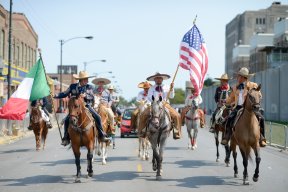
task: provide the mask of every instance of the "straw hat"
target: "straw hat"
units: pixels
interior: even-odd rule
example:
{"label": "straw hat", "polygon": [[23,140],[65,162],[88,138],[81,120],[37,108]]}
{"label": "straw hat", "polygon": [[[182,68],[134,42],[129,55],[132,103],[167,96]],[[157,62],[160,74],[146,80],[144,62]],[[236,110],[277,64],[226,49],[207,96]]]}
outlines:
{"label": "straw hat", "polygon": [[148,77],[147,80],[150,81],[154,81],[156,77],[160,77],[164,79],[163,80],[169,79],[170,77],[170,75],[166,74],[162,74],[158,72],[157,72],[153,75]]}
{"label": "straw hat", "polygon": [[248,78],[253,76],[256,74],[249,74],[249,70],[245,67],[243,67],[236,73],[234,74],[238,75]]}
{"label": "straw hat", "polygon": [[113,85],[109,85],[107,89],[110,90],[114,90],[114,86]]}
{"label": "straw hat", "polygon": [[146,81],[144,82],[142,82],[138,84],[138,87],[141,88],[146,89],[144,88],[149,88],[153,85]]}
{"label": "straw hat", "polygon": [[227,80],[227,81],[231,79],[227,76],[229,75],[225,73],[226,74],[221,75],[221,77],[220,78],[216,78],[214,79],[221,80]]}
{"label": "straw hat", "polygon": [[79,74],[80,75],[74,74],[73,73],[73,77],[77,80],[89,78],[91,78],[91,76],[89,76],[88,72],[84,71],[80,71]]}
{"label": "straw hat", "polygon": [[103,85],[106,85],[112,82],[108,79],[104,78],[99,77],[101,78],[96,78],[92,80],[92,83],[96,85],[98,85],[99,82],[103,82]]}

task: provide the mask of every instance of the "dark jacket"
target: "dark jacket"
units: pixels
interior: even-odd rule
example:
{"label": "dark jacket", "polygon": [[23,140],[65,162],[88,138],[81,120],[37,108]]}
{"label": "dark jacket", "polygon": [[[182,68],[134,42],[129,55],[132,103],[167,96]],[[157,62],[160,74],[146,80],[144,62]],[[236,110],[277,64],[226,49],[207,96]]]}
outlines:
{"label": "dark jacket", "polygon": [[[216,103],[219,103],[221,99],[227,100],[226,99],[231,93],[232,92],[232,88],[230,87],[231,88],[227,91],[222,91],[220,86],[218,87],[216,88],[218,89],[216,89],[214,98]],[[221,97],[222,95],[222,99]]]}
{"label": "dark jacket", "polygon": [[53,97],[56,98],[64,98],[70,96],[68,97],[75,96],[79,96],[81,94],[85,93],[86,95],[86,97],[84,99],[85,102],[90,105],[94,103],[93,87],[92,86],[88,84],[84,86],[81,87],[79,83],[74,83],[76,84],[71,84],[67,90],[58,94]]}

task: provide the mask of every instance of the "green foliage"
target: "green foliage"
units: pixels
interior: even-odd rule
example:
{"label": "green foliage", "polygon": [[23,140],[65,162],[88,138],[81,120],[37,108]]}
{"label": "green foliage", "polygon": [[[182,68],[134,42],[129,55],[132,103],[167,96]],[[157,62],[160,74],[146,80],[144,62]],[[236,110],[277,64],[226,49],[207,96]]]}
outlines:
{"label": "green foliage", "polygon": [[206,78],[204,82],[204,86],[208,87],[214,85],[215,82],[210,78]]}
{"label": "green foliage", "polygon": [[173,99],[170,99],[170,104],[183,104],[185,101],[185,91],[183,89],[179,88],[175,88],[175,95]]}

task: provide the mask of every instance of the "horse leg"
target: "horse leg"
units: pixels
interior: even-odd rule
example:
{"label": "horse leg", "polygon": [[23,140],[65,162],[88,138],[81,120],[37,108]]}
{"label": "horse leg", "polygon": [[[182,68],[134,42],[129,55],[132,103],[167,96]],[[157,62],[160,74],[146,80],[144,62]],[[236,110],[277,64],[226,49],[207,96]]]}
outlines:
{"label": "horse leg", "polygon": [[219,132],[217,131],[215,131],[214,138],[215,138],[216,152],[216,162],[219,162],[219,155],[220,157],[219,152],[219,141],[218,136]]}
{"label": "horse leg", "polygon": [[36,151],[39,151],[41,147],[40,134],[40,130],[34,129],[35,138],[36,142]]}
{"label": "horse leg", "polygon": [[46,140],[48,132],[48,128],[47,128],[46,124],[44,124],[45,128],[44,126],[44,131],[42,133],[42,137],[43,145],[42,149],[44,150],[46,144]]}
{"label": "horse leg", "polygon": [[255,157],[256,165],[255,171],[253,177],[253,181],[256,182],[258,181],[259,175],[259,167],[261,160],[260,153],[260,149],[258,148],[254,148]]}
{"label": "horse leg", "polygon": [[194,128],[193,132],[194,130],[193,137],[192,150],[196,149],[197,147],[196,139],[197,137],[198,132],[198,128]]}
{"label": "horse leg", "polygon": [[241,148],[240,150],[243,160],[243,164],[244,168],[243,175],[243,185],[249,185],[248,174],[247,168],[248,166],[248,157],[246,153]]}
{"label": "horse leg", "polygon": [[138,156],[140,159],[141,155],[141,137],[139,135],[138,142]]}
{"label": "horse leg", "polygon": [[102,154],[101,152],[102,158],[102,165],[106,165],[107,164],[105,156],[106,154],[105,155],[106,151],[104,150],[106,150],[105,146],[107,145],[103,142],[101,142],[101,148]]}
{"label": "horse leg", "polygon": [[157,163],[156,156],[157,154],[156,149],[153,148],[153,152],[152,163],[152,167],[153,171],[156,171],[157,169]]}
{"label": "horse leg", "polygon": [[192,147],[192,142],[193,144],[192,138],[191,129],[189,129],[187,124],[186,123],[187,128],[188,138],[189,140],[188,145],[188,149],[191,149]]}
{"label": "horse leg", "polygon": [[235,149],[232,150],[234,162],[234,177],[237,178],[238,176],[238,170],[237,161],[237,157],[236,146]]}
{"label": "horse leg", "polygon": [[90,148],[87,153],[87,167],[88,177],[92,177],[93,175],[92,158],[93,160],[93,149],[91,150]]}
{"label": "horse leg", "polygon": [[[228,144],[224,146],[225,150],[225,156],[226,154],[225,159],[226,167],[229,167],[230,165],[230,153],[231,155],[230,149]],[[219,144],[219,141],[218,142]],[[237,156],[237,153],[236,154]]]}
{"label": "horse leg", "polygon": [[75,183],[79,183],[81,182],[80,180],[81,172],[80,157],[80,149],[78,149],[77,152],[74,152],[75,160],[76,167],[77,171],[75,181]]}
{"label": "horse leg", "polygon": [[149,146],[150,144],[148,140],[146,139],[144,140],[145,144],[145,149],[144,147],[145,152],[144,150],[145,156],[145,160],[149,160]]}

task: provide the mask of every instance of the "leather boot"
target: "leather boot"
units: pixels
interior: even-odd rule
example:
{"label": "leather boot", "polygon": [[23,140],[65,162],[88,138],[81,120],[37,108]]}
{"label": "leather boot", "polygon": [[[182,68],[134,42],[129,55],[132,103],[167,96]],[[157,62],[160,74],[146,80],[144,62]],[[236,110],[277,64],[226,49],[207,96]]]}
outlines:
{"label": "leather boot", "polygon": [[64,136],[63,136],[61,145],[65,146],[70,144],[70,139],[68,131],[69,122],[69,118],[68,121],[66,117],[64,124]]}

